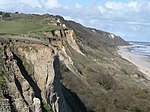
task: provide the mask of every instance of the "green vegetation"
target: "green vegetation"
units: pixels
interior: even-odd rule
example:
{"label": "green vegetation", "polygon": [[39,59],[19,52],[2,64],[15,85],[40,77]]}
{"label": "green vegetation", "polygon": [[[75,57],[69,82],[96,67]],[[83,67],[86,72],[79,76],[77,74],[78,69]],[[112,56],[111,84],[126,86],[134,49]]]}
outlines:
{"label": "green vegetation", "polygon": [[2,16],[3,14],[3,18],[11,17],[9,13],[3,13]]}
{"label": "green vegetation", "polygon": [[10,15],[10,13],[5,12],[7,13],[0,11],[0,20],[2,21],[6,18],[12,17]]}
{"label": "green vegetation", "polygon": [[47,101],[42,100],[43,107],[48,111],[52,110],[51,109],[50,106],[45,102]]}
{"label": "green vegetation", "polygon": [[[75,67],[82,76],[81,75],[72,73],[64,64],[61,64],[61,68],[62,80],[63,85],[68,88],[71,92],[75,92],[84,103],[87,108],[88,112],[94,111],[92,112],[149,112],[150,108],[149,106],[150,104],[150,90],[148,89],[143,89],[145,88],[140,82],[138,83],[129,76],[135,74],[139,75],[140,77],[141,73],[137,71],[136,67],[122,59],[118,57],[113,57],[113,54],[112,54],[107,51],[102,51],[94,49],[90,50],[89,50],[88,46],[83,48],[86,53],[87,53],[88,57],[85,57],[80,54],[73,49],[66,43],[65,47],[67,52],[73,61]],[[120,69],[117,65],[116,69],[112,67],[116,67],[115,63],[116,64],[122,67]],[[93,57],[97,60],[96,62],[92,61]],[[110,59],[113,58],[113,60]],[[71,104],[74,105],[76,104]]]}
{"label": "green vegetation", "polygon": [[65,45],[68,54],[69,54],[74,62],[74,65],[78,71],[83,72],[80,74],[84,74],[85,73],[88,66],[90,66],[90,64],[93,64],[93,61],[88,59],[88,58],[79,53],[77,53],[66,41],[66,47]]}
{"label": "green vegetation", "polygon": [[[5,42],[10,42],[10,41],[32,43],[38,43],[46,45],[50,44],[49,43],[47,39],[47,36],[43,33],[47,32],[51,32],[51,31],[63,29],[63,27],[57,25],[57,20],[58,18],[50,16],[51,15],[44,15],[28,14],[10,13],[0,12],[1,15],[0,16],[1,17],[0,24],[0,41]],[[59,37],[55,36],[53,37],[57,38]],[[5,16],[5,19],[2,17]]]}
{"label": "green vegetation", "polygon": [[112,81],[113,80],[108,80],[107,78],[106,80],[98,79],[101,81],[98,81],[101,86],[107,90],[111,89],[113,84]]}
{"label": "green vegetation", "polygon": [[15,35],[23,33],[28,33],[30,31],[34,31],[40,28],[41,27],[43,27],[34,21],[3,21],[5,22],[1,21],[0,24],[1,28],[0,26],[0,34],[6,35],[5,34]]}
{"label": "green vegetation", "polygon": [[63,29],[63,27],[54,25],[48,25],[50,26],[46,27],[42,30],[40,31],[50,31]]}
{"label": "green vegetation", "polygon": [[[38,34],[40,36],[44,36],[43,33],[43,32],[47,31],[58,30],[63,28],[63,27],[55,25],[51,23],[52,19],[49,17],[50,18],[45,18],[41,16],[41,17],[32,16],[25,19],[26,18],[19,18],[19,15],[16,14],[14,17],[10,17],[10,20],[5,21],[7,20],[0,21],[0,35],[16,35],[25,34],[29,34],[33,33],[34,34]],[[8,18],[8,14],[7,13],[3,13],[7,16]],[[12,15],[14,15],[13,13]],[[16,19],[17,18],[19,19]]]}

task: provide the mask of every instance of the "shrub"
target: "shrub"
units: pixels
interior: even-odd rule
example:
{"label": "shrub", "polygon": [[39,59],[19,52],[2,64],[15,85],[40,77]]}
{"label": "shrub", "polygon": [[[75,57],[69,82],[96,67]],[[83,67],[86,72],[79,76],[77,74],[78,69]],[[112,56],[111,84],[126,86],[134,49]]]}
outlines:
{"label": "shrub", "polygon": [[11,17],[9,13],[4,13],[3,16],[3,18]]}

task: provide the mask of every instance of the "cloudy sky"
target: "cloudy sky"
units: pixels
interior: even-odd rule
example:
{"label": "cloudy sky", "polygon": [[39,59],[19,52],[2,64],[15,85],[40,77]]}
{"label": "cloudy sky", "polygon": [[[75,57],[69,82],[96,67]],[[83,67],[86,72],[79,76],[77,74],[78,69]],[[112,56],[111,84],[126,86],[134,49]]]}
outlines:
{"label": "cloudy sky", "polygon": [[73,20],[78,22],[86,26],[95,28],[107,31],[112,32],[122,37],[126,40],[146,41],[150,41],[150,0],[0,0],[0,10],[5,11],[14,12],[16,11],[26,13],[39,13],[41,14],[46,13],[65,16],[63,17],[66,19]]}

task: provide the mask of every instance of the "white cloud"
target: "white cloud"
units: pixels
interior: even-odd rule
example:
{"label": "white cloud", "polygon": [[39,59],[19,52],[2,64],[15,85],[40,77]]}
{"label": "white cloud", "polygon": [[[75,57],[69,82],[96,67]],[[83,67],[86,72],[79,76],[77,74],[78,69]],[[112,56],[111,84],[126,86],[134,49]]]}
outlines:
{"label": "white cloud", "polygon": [[107,2],[105,5],[106,8],[114,10],[123,9],[125,6],[125,4],[120,2]]}
{"label": "white cloud", "polygon": [[82,6],[78,3],[76,3],[75,6],[77,8],[81,8]]}
{"label": "white cloud", "polygon": [[106,10],[104,7],[100,6],[98,6],[99,11],[103,14],[104,12],[105,14]]}
{"label": "white cloud", "polygon": [[137,7],[138,3],[134,1],[130,1],[127,5],[128,7],[135,8]]}
{"label": "white cloud", "polygon": [[61,7],[61,4],[57,1],[59,0],[46,0],[44,4],[43,2],[44,6],[46,6],[47,9],[49,9]]}

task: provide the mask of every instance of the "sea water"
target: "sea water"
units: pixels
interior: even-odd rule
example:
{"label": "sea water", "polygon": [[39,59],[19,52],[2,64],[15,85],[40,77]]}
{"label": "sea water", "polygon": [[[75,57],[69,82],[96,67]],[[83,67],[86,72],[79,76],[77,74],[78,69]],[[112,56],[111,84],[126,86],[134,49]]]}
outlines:
{"label": "sea water", "polygon": [[131,47],[130,46],[129,51],[139,55],[147,56],[150,57],[150,42],[139,42],[129,41],[129,44],[133,45],[133,47]]}

